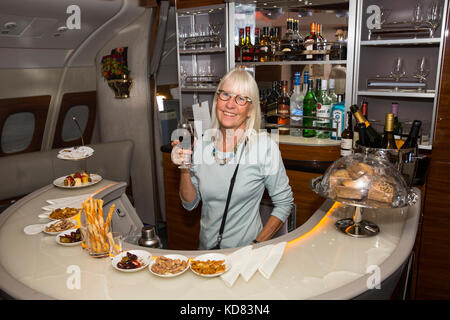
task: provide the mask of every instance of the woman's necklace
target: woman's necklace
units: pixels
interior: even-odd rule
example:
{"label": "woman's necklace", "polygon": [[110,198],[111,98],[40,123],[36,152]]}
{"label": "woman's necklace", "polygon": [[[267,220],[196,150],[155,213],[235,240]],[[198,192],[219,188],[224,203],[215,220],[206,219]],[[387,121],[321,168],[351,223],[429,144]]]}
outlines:
{"label": "woman's necklace", "polygon": [[[220,165],[224,165],[228,163],[235,157],[239,146],[242,141],[239,141],[234,147],[233,152],[225,152],[225,157],[220,159],[217,149],[215,141],[213,145],[212,155],[217,163]],[[243,138],[239,139],[242,140],[242,139]],[[214,141],[216,140],[215,138]]]}

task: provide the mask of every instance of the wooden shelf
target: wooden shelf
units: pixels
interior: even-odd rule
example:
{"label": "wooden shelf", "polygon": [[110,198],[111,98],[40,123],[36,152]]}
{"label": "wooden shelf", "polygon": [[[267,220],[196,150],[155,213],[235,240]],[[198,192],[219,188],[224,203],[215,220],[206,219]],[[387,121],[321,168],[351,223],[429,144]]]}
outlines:
{"label": "wooden shelf", "polygon": [[362,41],[360,42],[361,46],[385,46],[406,45],[425,45],[423,44],[438,45],[440,42],[440,38],[418,38],[414,39],[400,39],[378,40],[370,40]]}
{"label": "wooden shelf", "polygon": [[418,92],[413,92],[391,91],[383,91],[379,90],[381,91],[358,91],[357,95],[364,96],[372,96],[399,97],[421,98],[434,99],[435,97],[435,93],[433,92],[426,92],[422,93]]}

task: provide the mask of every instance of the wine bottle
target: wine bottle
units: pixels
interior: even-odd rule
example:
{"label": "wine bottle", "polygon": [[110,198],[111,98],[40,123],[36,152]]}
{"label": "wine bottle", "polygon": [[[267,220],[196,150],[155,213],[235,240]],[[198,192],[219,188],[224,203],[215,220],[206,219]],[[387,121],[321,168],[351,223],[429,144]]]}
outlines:
{"label": "wine bottle", "polygon": [[420,130],[422,123],[420,120],[414,120],[411,128],[406,141],[405,142],[400,149],[415,148],[417,147],[417,142]]}
{"label": "wine bottle", "polygon": [[369,119],[368,114],[368,102],[365,100],[363,100],[361,107],[361,112],[363,116],[367,119]]}
{"label": "wine bottle", "polygon": [[239,41],[237,46],[235,46],[235,61],[237,62],[241,62],[242,58],[242,52],[241,52],[243,45],[244,47],[245,39],[244,34],[244,30],[245,29],[241,28],[239,30]]}
{"label": "wine bottle", "polygon": [[348,114],[347,118],[348,120],[346,128],[344,130],[341,135],[341,156],[345,156],[352,155],[353,153],[353,129],[351,113],[349,111]]}
{"label": "wine bottle", "polygon": [[368,147],[367,142],[367,129],[365,124],[363,123],[358,123],[357,126],[358,135],[359,139],[358,138],[357,144],[362,145],[360,146]]}
{"label": "wine bottle", "polygon": [[392,113],[387,113],[385,117],[385,122],[384,133],[381,144],[381,148],[386,149],[397,149],[397,148],[394,137],[394,114]]}
{"label": "wine bottle", "polygon": [[[313,86],[314,82],[313,79],[308,79],[308,90],[303,101],[303,116],[304,114],[303,122],[303,126],[313,127],[315,123],[315,119],[310,117],[316,117],[317,106],[317,102],[316,97],[313,91]],[[303,129],[303,137],[314,137],[316,133],[314,129]]]}
{"label": "wine bottle", "polygon": [[[354,116],[357,122],[357,123],[361,123],[365,124],[366,128],[366,146],[369,147],[374,148],[378,148],[381,146],[381,142],[382,138],[378,132],[373,128],[370,123],[363,115],[359,109],[357,105],[351,105],[350,109]],[[358,138],[361,140],[361,137]]]}
{"label": "wine bottle", "polygon": [[259,62],[260,58],[261,49],[260,48],[260,30],[259,28],[255,28],[255,39],[253,49],[253,54],[254,52],[253,58],[253,62]]}
{"label": "wine bottle", "polygon": [[[316,43],[317,39],[316,32],[316,25],[313,21],[311,24],[311,32],[305,38],[304,44],[305,50],[310,51],[315,50],[316,48]],[[312,60],[314,59],[314,55],[310,54],[309,54],[305,56],[305,60]]]}
{"label": "wine bottle", "polygon": [[243,47],[242,48],[242,61],[245,62],[249,62],[253,60],[253,47],[251,43],[250,36],[250,30],[251,30],[250,26],[247,26],[245,29],[245,43]]}
{"label": "wine bottle", "polygon": [[277,109],[279,130],[278,131],[280,135],[289,135],[290,130],[289,126],[290,114],[290,99],[287,92],[287,81],[282,81],[282,91],[280,97],[278,98]]}
{"label": "wine bottle", "polygon": [[398,113],[399,107],[397,102],[392,102],[391,109],[391,111],[394,115],[394,135],[399,137],[398,138],[400,139],[401,134],[402,136],[402,130],[403,132],[402,126],[398,119]]}
{"label": "wine bottle", "polygon": [[262,54],[259,61],[261,62],[265,62],[269,61],[270,44],[269,31],[269,27],[263,27],[263,33],[260,44],[260,51]]}

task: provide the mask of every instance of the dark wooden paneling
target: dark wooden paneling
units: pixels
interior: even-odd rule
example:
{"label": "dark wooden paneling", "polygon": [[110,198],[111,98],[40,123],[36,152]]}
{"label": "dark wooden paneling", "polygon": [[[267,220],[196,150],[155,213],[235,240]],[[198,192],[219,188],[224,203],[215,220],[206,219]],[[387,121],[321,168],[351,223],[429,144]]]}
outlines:
{"label": "dark wooden paneling", "polygon": [[194,0],[196,1],[190,0],[176,0],[176,9],[182,9],[200,7],[221,4],[226,3],[222,0]]}
{"label": "dark wooden paneling", "polygon": [[6,119],[10,116],[17,113],[25,112],[29,112],[33,114],[35,118],[35,129],[30,143],[28,147],[22,151],[11,153],[4,153],[1,149],[1,140],[0,143],[0,156],[5,156],[22,153],[38,151],[41,151],[42,141],[51,97],[49,94],[44,96],[27,97],[4,99],[0,99],[0,141]]}
{"label": "dark wooden paneling", "polygon": [[89,111],[87,123],[83,133],[84,144],[86,145],[91,143],[95,123],[96,111],[96,91],[91,91],[87,92],[81,92],[65,93],[62,99],[53,141],[53,148],[62,148],[82,145],[82,141],[81,136],[79,139],[68,141],[64,141],[62,136],[64,120],[68,111],[73,107],[79,105],[86,105]]}
{"label": "dark wooden paneling", "polygon": [[320,161],[334,161],[340,157],[340,146],[319,147],[315,146],[304,146],[284,144],[279,143],[279,146],[283,159],[299,160]]}
{"label": "dark wooden paneling", "polygon": [[189,250],[196,250],[198,247],[198,239],[200,227],[201,206],[190,212],[184,209],[182,206],[179,194],[179,169],[171,161],[170,153],[163,153],[164,183],[167,227],[168,239],[168,249]]}

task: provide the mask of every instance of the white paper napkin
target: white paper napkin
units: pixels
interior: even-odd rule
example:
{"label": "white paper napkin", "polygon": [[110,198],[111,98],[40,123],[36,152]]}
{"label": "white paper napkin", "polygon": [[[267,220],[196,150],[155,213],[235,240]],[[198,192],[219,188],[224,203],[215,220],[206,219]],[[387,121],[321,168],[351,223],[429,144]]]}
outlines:
{"label": "white paper napkin", "polygon": [[248,282],[259,267],[264,261],[267,256],[270,252],[274,245],[268,245],[255,249],[253,249],[249,258],[246,264],[241,271],[241,275],[243,276],[244,280]]}
{"label": "white paper napkin", "polygon": [[261,274],[262,275],[267,279],[269,279],[271,275],[277,266],[283,255],[287,242],[281,242],[275,245],[274,245],[270,252],[266,257],[266,258],[262,264],[260,265],[258,269]]}
{"label": "white paper napkin", "polygon": [[251,256],[252,246],[246,246],[236,251],[229,255],[231,262],[232,267],[229,271],[221,275],[222,281],[223,279],[227,286],[232,287],[239,275],[243,266],[247,263],[247,259]]}

